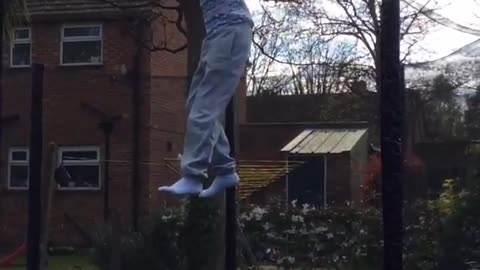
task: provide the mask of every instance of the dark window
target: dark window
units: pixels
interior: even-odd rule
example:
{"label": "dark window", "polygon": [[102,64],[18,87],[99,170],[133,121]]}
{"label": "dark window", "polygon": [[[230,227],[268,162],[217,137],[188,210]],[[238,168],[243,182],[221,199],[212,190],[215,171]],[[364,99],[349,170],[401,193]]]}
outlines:
{"label": "dark window", "polygon": [[8,175],[9,173],[8,181],[8,185],[9,189],[28,189],[29,164],[29,160],[28,149],[24,148],[12,148],[9,152],[9,168]]}
{"label": "dark window", "polygon": [[61,189],[84,189],[82,190],[100,189],[100,170],[99,149],[95,147],[79,147],[75,148],[60,148],[60,159],[69,176],[67,181],[62,181],[59,185]]}
{"label": "dark window", "polygon": [[92,151],[84,150],[86,151],[63,151],[62,154],[62,159],[65,161],[82,161],[97,160],[98,158],[98,152],[94,150]]}
{"label": "dark window", "polygon": [[11,67],[21,67],[30,66],[31,62],[31,30],[28,28],[23,28],[21,29],[16,29],[14,33],[14,38],[12,42],[11,59]]}
{"label": "dark window", "polygon": [[64,26],[62,33],[62,64],[67,65],[97,64],[102,64],[102,26]]}

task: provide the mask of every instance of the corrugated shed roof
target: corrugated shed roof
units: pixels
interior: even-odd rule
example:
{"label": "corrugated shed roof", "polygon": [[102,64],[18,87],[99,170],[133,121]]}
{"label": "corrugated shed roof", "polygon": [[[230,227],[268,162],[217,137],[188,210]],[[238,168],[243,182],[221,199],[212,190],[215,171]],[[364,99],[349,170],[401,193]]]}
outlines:
{"label": "corrugated shed roof", "polygon": [[367,129],[306,129],[286,145],[281,151],[284,152],[288,152],[292,154],[323,154],[336,153],[349,152],[367,132]]}

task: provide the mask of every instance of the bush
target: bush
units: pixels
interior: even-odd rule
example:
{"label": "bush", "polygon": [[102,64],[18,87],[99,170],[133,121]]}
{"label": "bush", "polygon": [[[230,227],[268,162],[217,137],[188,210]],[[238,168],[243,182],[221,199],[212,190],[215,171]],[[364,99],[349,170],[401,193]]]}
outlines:
{"label": "bush", "polygon": [[180,232],[180,248],[187,258],[184,269],[189,270],[208,270],[213,268],[217,265],[218,250],[222,248],[223,240],[219,238],[219,232],[223,233],[223,220],[219,220],[220,214],[219,203],[212,200],[208,200],[197,198],[192,198],[186,206],[186,214],[184,218],[185,222],[183,226],[179,226],[175,229]]}
{"label": "bush", "polygon": [[478,269],[480,260],[480,179],[478,179],[471,185],[462,190],[459,185],[459,180],[450,179],[445,181],[444,186],[444,190],[437,202],[437,207],[440,218],[440,242],[439,244],[441,269]]}
{"label": "bush", "polygon": [[[240,225],[256,258],[261,264],[276,265],[285,269],[299,268],[304,269],[327,268],[336,269],[378,269],[382,264],[383,240],[381,210],[368,206],[345,205],[341,207],[320,208],[305,204],[300,206],[295,202],[287,206],[280,200],[273,200],[263,206],[253,205],[244,206],[239,217]],[[458,188],[456,181],[448,180],[444,186],[444,190],[440,198],[434,201],[418,201],[404,205],[404,270],[426,270],[441,269],[447,265],[455,265],[454,269],[479,269],[480,263],[480,182],[478,181],[466,191]],[[215,249],[214,235],[218,229],[207,221],[217,218],[219,213],[209,204],[187,205],[188,218],[179,211],[167,210],[155,214],[146,221],[140,233],[127,232],[123,234],[121,245],[123,270],[138,269],[146,270],[171,269],[204,269],[209,263],[203,259]],[[111,228],[106,226],[99,229],[95,235],[93,258],[100,269],[108,269],[111,247]]]}
{"label": "bush", "polygon": [[[184,209],[165,209],[156,212],[143,222],[139,232],[126,231],[121,234],[121,264],[123,270],[141,269],[146,270],[211,269],[216,260],[219,242],[216,238],[220,229],[216,227],[222,224],[217,224],[219,212],[217,205],[213,200],[191,199],[184,204]],[[95,233],[92,255],[93,262],[101,269],[109,270],[112,242],[112,228],[108,226],[102,226]]]}
{"label": "bush", "polygon": [[309,269],[327,266],[339,269],[344,269],[349,266],[359,267],[378,263],[382,248],[380,240],[381,232],[380,212],[373,208],[363,209],[348,205],[341,208],[317,208],[306,204],[299,206],[294,202],[287,211],[277,200],[264,207],[252,205],[246,208],[240,218],[240,222],[250,243],[258,258],[262,263],[273,264],[287,268],[292,266]]}
{"label": "bush", "polygon": [[406,206],[404,218],[404,268],[410,270],[424,270],[437,269],[438,265],[438,241],[439,217],[435,207],[435,202],[431,201],[420,201],[420,200]]}
{"label": "bush", "polygon": [[[382,264],[383,245],[382,218],[381,211],[373,207],[359,207],[350,205],[334,208],[318,208],[308,205],[297,205],[294,201],[288,210],[277,201],[273,201],[264,207],[251,205],[245,209],[240,217],[240,221],[251,246],[260,261],[264,263],[287,267],[295,265],[301,269],[311,269],[328,266],[334,269],[378,269]],[[405,205],[404,265],[407,270],[426,269],[436,269],[438,250],[438,218],[434,202],[421,201]]]}
{"label": "bush", "polygon": [[[122,235],[120,251],[121,253],[121,264],[124,270],[136,269],[149,270],[179,270],[184,256],[178,246],[179,240],[178,228],[182,227],[183,216],[177,211],[169,210],[153,214],[145,223],[140,232],[127,232]],[[92,255],[93,262],[101,269],[108,270],[111,255],[112,239],[112,227],[107,225],[98,229],[94,235]]]}
{"label": "bush", "polygon": [[461,193],[464,201],[462,205],[462,210],[463,226],[462,230],[464,242],[462,249],[463,262],[467,265],[469,269],[480,269],[480,179],[477,179],[471,188],[470,191]]}

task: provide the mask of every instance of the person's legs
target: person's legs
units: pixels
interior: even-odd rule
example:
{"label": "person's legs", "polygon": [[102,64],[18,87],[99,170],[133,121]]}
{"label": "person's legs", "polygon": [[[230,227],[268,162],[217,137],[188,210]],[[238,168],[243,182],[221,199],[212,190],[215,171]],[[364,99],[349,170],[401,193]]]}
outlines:
{"label": "person's legs", "polygon": [[[235,160],[230,155],[230,147],[229,142],[226,136],[222,122],[219,118],[216,123],[218,135],[213,151],[211,159],[214,173],[215,173],[216,177],[210,187],[201,193],[199,197],[210,197],[227,188],[236,185],[240,179],[236,172],[236,167]],[[238,67],[241,68],[234,84],[230,85],[230,87],[234,87],[233,93],[230,99],[232,98],[238,85],[240,78],[244,71],[249,54],[251,46],[252,33],[250,28],[241,25],[236,31],[236,43],[231,53],[242,57],[241,63],[238,63]]]}
{"label": "person's legs", "polygon": [[[191,109],[188,115],[183,154],[181,162],[181,169],[182,179],[171,187],[164,187],[159,190],[171,191],[176,194],[190,194],[198,192],[198,186],[189,189],[182,188],[194,183],[201,183],[205,175],[218,140],[220,132],[224,130],[218,123],[234,93],[247,62],[251,43],[251,28],[249,24],[226,27],[207,37],[204,43],[205,53],[202,57],[201,64],[204,70],[203,75],[196,85],[192,85],[193,95],[191,99]],[[223,155],[229,155],[229,147],[224,146],[216,149]],[[181,187],[178,191],[175,187],[178,183]],[[188,185],[183,185],[187,181]]]}
{"label": "person's legs", "polygon": [[221,121],[217,121],[217,127],[218,133],[215,146],[212,154],[211,163],[213,171],[216,176],[221,175],[231,174],[235,172],[236,168],[235,159],[230,156],[230,145],[225,133],[224,129],[224,125]]}
{"label": "person's legs", "polygon": [[218,138],[213,151],[211,163],[212,163],[213,171],[216,176],[210,187],[200,193],[199,196],[204,198],[213,196],[226,188],[234,186],[238,183],[240,179],[236,171],[236,166],[235,161],[230,155],[230,146],[222,125],[218,120],[219,131]]}
{"label": "person's legs", "polygon": [[[158,190],[180,195],[185,194],[198,194],[202,191],[203,187],[202,183],[196,179],[183,177],[172,185],[159,187]],[[205,58],[206,50],[205,46],[203,44],[201,54],[199,62],[196,70],[192,78],[190,85],[185,108],[186,110],[186,115],[190,115],[191,108],[197,92],[199,88],[198,86],[202,80],[205,74],[205,66],[206,62],[202,60]]]}
{"label": "person's legs", "polygon": [[[223,132],[223,128],[220,122],[221,117],[224,115],[226,108],[236,91],[240,78],[244,71],[248,58],[250,46],[246,48],[245,43],[251,44],[251,33],[247,42],[242,42],[242,32],[252,32],[248,24],[243,24],[223,28],[215,33],[205,41],[207,48],[205,56],[205,74],[198,87],[187,122],[187,129],[184,148],[185,149],[181,167],[181,171],[183,175],[197,176],[204,175],[208,168],[210,159],[217,160],[217,155],[213,156],[215,146],[218,142],[219,138],[225,138],[220,136]],[[228,141],[226,145],[222,144],[217,149],[224,157],[229,155]]]}

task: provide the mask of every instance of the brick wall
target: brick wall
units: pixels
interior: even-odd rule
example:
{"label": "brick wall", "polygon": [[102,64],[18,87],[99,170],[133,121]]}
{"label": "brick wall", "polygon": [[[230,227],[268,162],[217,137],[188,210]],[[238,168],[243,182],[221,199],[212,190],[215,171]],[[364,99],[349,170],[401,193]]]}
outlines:
{"label": "brick wall", "polygon": [[[33,61],[46,64],[45,80],[44,121],[45,138],[62,146],[75,146],[92,145],[99,146],[103,157],[104,138],[97,125],[100,118],[81,107],[81,103],[87,103],[101,109],[110,115],[123,114],[123,118],[116,126],[111,139],[111,157],[110,174],[111,180],[110,189],[111,207],[121,211],[124,225],[131,225],[132,201],[132,185],[133,119],[131,73],[123,74],[122,70],[132,71],[135,48],[130,26],[127,22],[109,21],[104,23],[103,66],[60,66],[60,36],[61,24],[49,17],[41,22],[35,21],[32,31],[33,47]],[[146,215],[151,210],[178,201],[157,192],[157,186],[174,182],[179,176],[165,166],[164,158],[175,158],[182,150],[185,115],[184,109],[186,88],[186,51],[175,53],[144,50],[142,55],[140,97],[140,157],[140,215]],[[12,191],[7,189],[7,149],[12,146],[27,146],[29,139],[29,119],[31,76],[31,68],[12,69],[5,65],[3,115],[20,114],[20,120],[2,127],[2,138],[0,184],[0,245],[11,244],[16,245],[25,238],[27,202],[27,191]],[[55,191],[50,226],[52,240],[60,244],[83,244],[81,236],[65,218],[65,213],[72,217],[85,231],[90,232],[96,223],[102,222],[103,200],[103,191]],[[175,48],[184,44],[185,40],[172,24],[167,30],[167,35],[163,33],[163,26],[158,21],[144,31],[147,39],[152,32],[155,45],[161,46],[165,35],[169,48]],[[9,63],[9,46],[6,46],[3,55],[3,64]],[[242,111],[239,119],[245,119],[244,105],[239,105]],[[78,20],[88,23],[86,15]],[[173,11],[169,16],[177,16]],[[102,20],[97,16],[94,21]],[[239,101],[244,104],[244,97]]]}
{"label": "brick wall", "polygon": [[[153,23],[149,31],[153,41],[153,45],[159,48],[166,48],[166,50],[158,50],[151,53],[151,70],[152,76],[181,77],[186,78],[187,74],[187,52],[186,48],[178,52],[171,52],[167,50],[174,50],[183,47],[187,42],[185,35],[179,32],[176,26],[171,23],[165,24],[165,21],[159,19]],[[178,12],[171,10],[166,10],[164,15],[173,21],[177,20]],[[175,1],[166,1],[166,3],[171,2],[171,6],[178,5]]]}
{"label": "brick wall", "polygon": [[341,94],[321,95],[296,95],[280,96],[276,95],[254,96],[250,96],[246,98],[246,118],[248,122],[262,123],[265,122],[289,123],[302,122],[368,122],[370,134],[369,139],[372,143],[378,144],[380,131],[377,101],[377,97],[373,92],[364,98],[350,93],[339,93]]}
{"label": "brick wall", "polygon": [[162,185],[168,185],[178,180],[178,175],[173,171],[165,166],[164,158],[177,158],[178,154],[183,152],[183,139],[185,120],[185,101],[186,79],[183,77],[152,77],[151,84],[150,105],[151,109],[148,140],[150,147],[148,159],[151,163],[149,177],[149,186],[150,209],[156,209],[160,205],[164,205],[173,198],[157,191],[158,187]]}
{"label": "brick wall", "polygon": [[[151,83],[148,100],[150,111],[148,123],[148,138],[149,152],[147,157],[149,164],[149,182],[147,188],[148,208],[152,210],[177,202],[177,198],[157,191],[159,186],[171,184],[180,178],[178,174],[166,166],[164,158],[177,158],[178,154],[183,152],[183,139],[185,120],[185,104],[187,89],[187,48],[177,52],[169,52],[185,45],[187,41],[184,35],[180,33],[174,24],[165,25],[163,21],[159,20],[152,24],[151,31],[154,41],[152,45],[167,48],[158,50],[152,52],[150,57]],[[165,15],[174,22],[177,18],[178,14],[174,10],[165,12]],[[174,6],[178,3],[168,0],[165,4]]]}
{"label": "brick wall", "polygon": [[[121,209],[126,222],[130,220],[131,196],[130,183],[131,179],[132,133],[131,102],[131,84],[127,79],[119,77],[122,64],[131,69],[133,54],[133,43],[122,22],[106,22],[103,29],[104,33],[103,53],[104,63],[100,66],[86,66],[70,67],[60,66],[60,35],[61,23],[35,23],[32,29],[33,41],[33,61],[45,64],[44,135],[46,141],[54,141],[60,146],[79,146],[90,145],[99,146],[103,155],[104,141],[103,136],[97,125],[100,119],[80,106],[83,101],[101,109],[110,115],[121,114],[125,116],[116,126],[111,139],[111,159],[124,162],[111,164],[111,204],[113,208]],[[7,186],[7,151],[10,146],[27,146],[29,139],[29,120],[31,73],[30,68],[12,69],[5,66],[3,115],[20,114],[20,120],[2,128],[3,137],[1,156],[2,168],[0,182],[0,238],[3,242],[12,242],[17,244],[25,237],[26,213],[26,191],[8,191]],[[103,205],[102,191],[55,191],[52,212],[52,240],[59,242],[69,242],[80,243],[79,234],[65,220],[64,213],[68,213],[77,223],[88,231],[97,222],[101,221]],[[4,63],[8,63],[8,53],[3,54]],[[8,45],[4,51],[10,51]]]}
{"label": "brick wall", "polygon": [[240,147],[239,155],[241,159],[250,159],[254,160],[263,159],[283,160],[284,156],[280,151],[283,147],[299,133],[302,129],[302,125],[286,125],[252,124],[245,124],[240,126]]}

